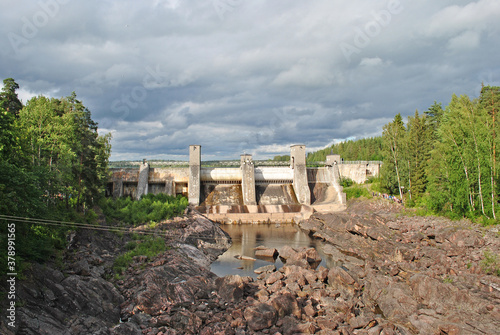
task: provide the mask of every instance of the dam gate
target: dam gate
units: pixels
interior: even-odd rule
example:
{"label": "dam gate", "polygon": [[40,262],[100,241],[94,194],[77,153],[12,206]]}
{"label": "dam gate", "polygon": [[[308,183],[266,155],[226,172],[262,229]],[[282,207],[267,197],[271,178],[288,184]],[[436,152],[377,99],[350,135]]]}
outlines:
{"label": "dam gate", "polygon": [[189,150],[189,162],[176,162],[166,167],[152,167],[145,160],[137,167],[111,168],[111,176],[106,192],[114,197],[129,196],[136,199],[147,193],[165,193],[175,196],[181,194],[188,198],[190,204],[210,219],[227,223],[236,222],[287,222],[301,220],[308,217],[315,211],[339,211],[345,209],[346,199],[339,180],[345,175],[358,182],[363,182],[369,175],[377,175],[380,165],[367,162],[358,162],[350,168],[345,168],[350,164],[343,164],[339,155],[330,155],[322,167],[306,167],[306,148],[303,144],[291,146],[290,162],[253,161],[252,155],[242,154],[239,161],[226,161],[216,164],[201,161],[201,145],[190,145]]}

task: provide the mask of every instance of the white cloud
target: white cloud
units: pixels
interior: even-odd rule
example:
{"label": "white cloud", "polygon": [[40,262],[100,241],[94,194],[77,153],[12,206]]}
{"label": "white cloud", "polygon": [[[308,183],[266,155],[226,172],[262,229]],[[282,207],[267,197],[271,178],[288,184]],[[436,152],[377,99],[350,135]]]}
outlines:
{"label": "white cloud", "polygon": [[290,85],[295,86],[301,86],[316,87],[327,86],[333,84],[335,79],[328,64],[323,63],[316,60],[306,59],[301,59],[290,68],[278,74],[278,75],[274,81],[275,85],[286,86]]}
{"label": "white cloud", "polygon": [[458,36],[451,39],[448,44],[448,48],[452,50],[461,51],[459,50],[475,49],[479,47],[480,43],[480,33],[473,31],[466,31]]}
{"label": "white cloud", "polygon": [[375,58],[363,58],[360,63],[361,66],[374,67],[379,66],[383,64],[383,60],[382,59],[378,57],[373,57]]}
{"label": "white cloud", "polygon": [[456,36],[464,31],[474,29],[472,30],[482,31],[493,28],[498,29],[500,25],[498,18],[500,15],[500,2],[496,0],[481,0],[471,2],[464,6],[454,5],[445,7],[433,15],[427,26],[426,31],[429,36],[440,37],[444,36],[449,37]]}

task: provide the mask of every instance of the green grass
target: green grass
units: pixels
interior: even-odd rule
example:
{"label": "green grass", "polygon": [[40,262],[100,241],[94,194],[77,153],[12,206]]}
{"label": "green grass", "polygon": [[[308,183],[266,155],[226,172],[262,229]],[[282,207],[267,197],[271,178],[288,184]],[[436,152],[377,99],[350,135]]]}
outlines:
{"label": "green grass", "polygon": [[449,283],[449,284],[453,283],[453,279],[451,277],[447,276],[444,278],[443,279],[443,283]]}
{"label": "green grass", "polygon": [[159,254],[167,250],[168,249],[163,238],[150,236],[141,235],[138,240],[134,240],[127,243],[125,247],[128,251],[121,255],[116,258],[113,265],[113,269],[115,273],[119,276],[129,267],[133,260],[134,256],[146,256],[148,260],[150,260]]}
{"label": "green grass", "polygon": [[482,268],[485,273],[500,276],[500,256],[497,254],[489,250],[485,250],[483,254],[484,257],[480,264]]}

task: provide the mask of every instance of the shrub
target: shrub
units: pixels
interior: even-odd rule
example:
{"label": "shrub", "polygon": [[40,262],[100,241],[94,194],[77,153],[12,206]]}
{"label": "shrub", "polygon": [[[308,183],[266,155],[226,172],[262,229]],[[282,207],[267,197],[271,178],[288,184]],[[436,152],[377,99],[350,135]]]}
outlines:
{"label": "shrub", "polygon": [[171,218],[182,213],[188,205],[188,201],[185,197],[179,196],[175,197],[164,194],[149,194],[144,196],[139,201],[134,201],[129,198],[125,198],[113,199],[109,198],[101,200],[100,205],[106,217],[114,219],[125,223],[137,225],[152,222],[156,222]]}
{"label": "shrub", "polygon": [[152,259],[157,255],[163,252],[167,249],[165,242],[162,237],[155,237],[147,235],[140,235],[136,234],[131,236],[132,238],[136,237],[139,239],[132,241],[128,242],[125,247],[128,251],[121,255],[116,258],[113,265],[113,270],[118,274],[122,274],[130,265],[132,261],[134,256],[146,256],[148,260]]}
{"label": "shrub", "polygon": [[346,188],[351,186],[355,183],[354,182],[352,179],[348,178],[341,178],[341,179],[340,183],[342,187]]}
{"label": "shrub", "polygon": [[354,184],[353,186],[345,188],[342,190],[346,193],[346,197],[347,199],[356,198],[362,197],[371,198],[372,196],[368,190],[369,189],[367,189],[361,185]]}

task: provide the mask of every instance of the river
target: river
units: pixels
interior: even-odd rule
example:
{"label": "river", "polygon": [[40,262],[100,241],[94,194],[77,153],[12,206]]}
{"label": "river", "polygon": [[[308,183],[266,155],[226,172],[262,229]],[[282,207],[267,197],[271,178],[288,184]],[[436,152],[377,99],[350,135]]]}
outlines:
{"label": "river", "polygon": [[[250,260],[239,259],[234,256],[243,256],[255,258],[254,249],[259,246],[264,246],[270,248],[275,248],[279,251],[282,247],[287,245],[293,248],[308,247],[315,247],[322,259],[321,265],[328,268],[334,264],[334,260],[329,256],[325,255],[322,250],[322,242],[311,238],[297,227],[295,224],[243,224],[239,225],[221,225],[221,228],[231,236],[232,240],[232,246],[213,263],[210,270],[220,277],[231,274],[255,277],[254,269],[273,263],[262,259]],[[274,264],[279,269],[284,265],[278,256]]]}

